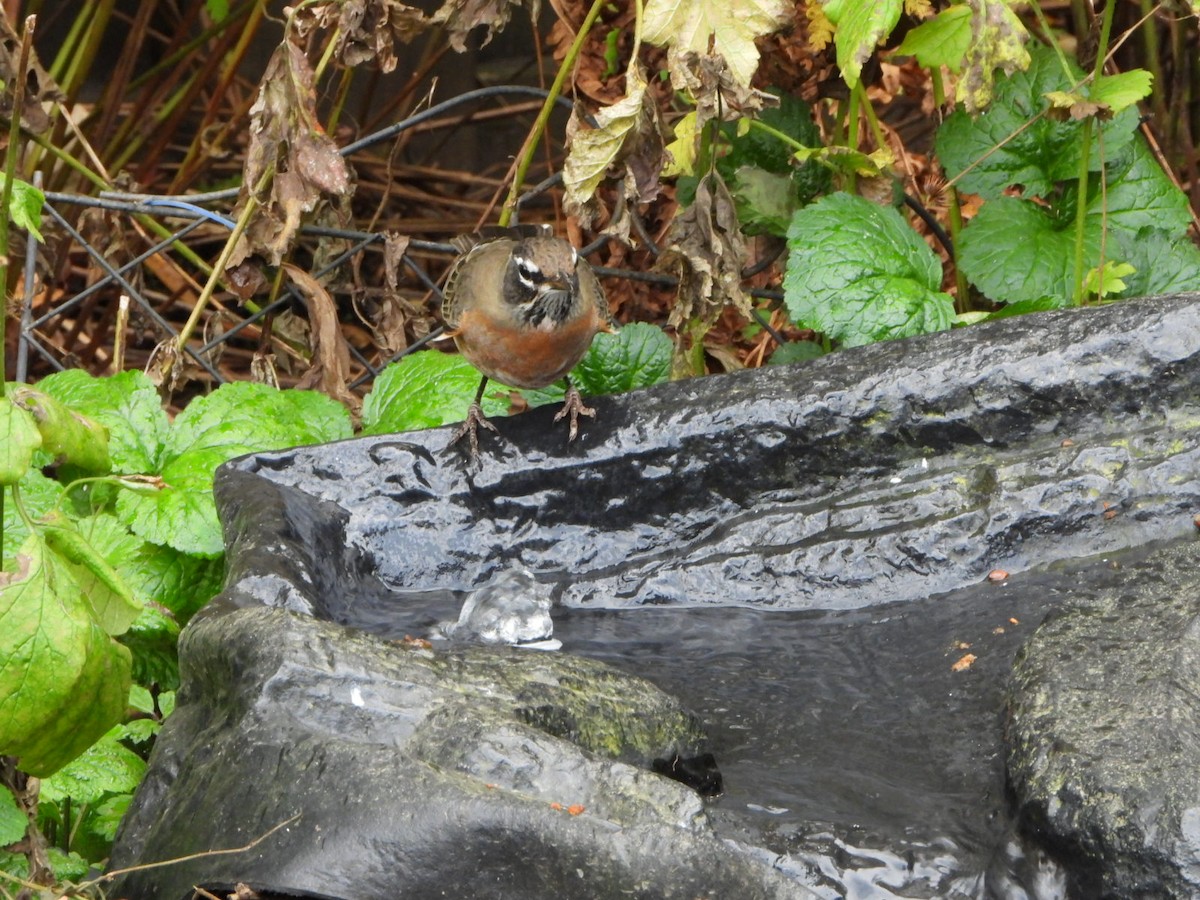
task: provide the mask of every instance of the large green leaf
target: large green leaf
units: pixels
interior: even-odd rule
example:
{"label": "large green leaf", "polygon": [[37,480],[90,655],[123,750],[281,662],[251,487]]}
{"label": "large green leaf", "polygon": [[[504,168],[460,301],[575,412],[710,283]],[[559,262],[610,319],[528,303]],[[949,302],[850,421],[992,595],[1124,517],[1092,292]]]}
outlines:
{"label": "large green leaf", "polygon": [[[1009,188],[1019,184],[1027,197],[1048,197],[1058,182],[1076,179],[1083,149],[1083,123],[1071,120],[1060,122],[1039,115],[1047,106],[1046,93],[1069,89],[1083,74],[1072,64],[1069,78],[1055,53],[1046,47],[1033,47],[1029,69],[997,80],[993,104],[975,118],[960,109],[949,116],[937,131],[936,150],[948,175],[959,179],[959,187],[990,199],[999,197]],[[1131,107],[1101,126],[1104,154],[1099,151],[1099,139],[1094,137],[1088,163],[1097,171],[1103,158],[1111,159],[1132,140],[1137,124],[1137,110]]]}
{"label": "large green leaf", "polygon": [[211,394],[192,401],[174,422],[163,450],[159,474],[165,486],[155,493],[123,491],[117,499],[117,515],[136,533],[150,541],[201,556],[218,556],[224,549],[212,494],[213,473],[221,463],[242,455],[351,437],[349,414],[344,407],[319,392],[295,390],[280,391],[262,384],[236,383],[224,385]]}
{"label": "large green leaf", "polygon": [[1088,205],[1088,216],[1103,220],[1110,233],[1117,234],[1126,249],[1145,228],[1157,229],[1170,239],[1184,238],[1191,221],[1187,196],[1167,176],[1143,139],[1139,135],[1121,156],[1120,160],[1106,169],[1107,183],[1101,188],[1098,177],[1093,177]]}
{"label": "large green leaf", "polygon": [[[584,396],[590,396],[624,392],[651,386],[668,380],[674,344],[660,328],[646,323],[632,323],[622,327],[617,334],[598,334],[584,358],[570,374],[571,381]],[[529,389],[520,391],[530,407],[564,402],[565,386],[560,382],[540,389]]]}
{"label": "large green leaf", "polygon": [[129,474],[156,472],[170,428],[169,418],[163,408],[157,391],[150,379],[140,371],[128,371],[109,377],[97,378],[82,370],[74,369],[50,375],[38,383],[39,389],[63,402],[74,410],[104,425],[109,435],[109,449],[114,473]]}
{"label": "large green leaf", "polygon": [[1123,249],[1125,260],[1135,268],[1134,275],[1124,277],[1127,287],[1123,296],[1131,297],[1164,294],[1180,291],[1195,290],[1200,283],[1200,250],[1188,239],[1181,240],[1156,229],[1146,228]]}
{"label": "large green leaf", "polygon": [[[1044,297],[1068,298],[1071,294],[1075,249],[1074,217],[1065,215],[1056,217],[1052,210],[1024,199],[1004,197],[984,203],[979,212],[962,232],[958,245],[958,265],[971,282],[993,301],[1004,303],[1039,300]],[[1084,249],[1085,269],[1099,264],[1100,231],[1098,218],[1089,217],[1086,223]]]}
{"label": "large green leaf", "polygon": [[40,798],[44,801],[60,802],[69,797],[76,805],[92,804],[109,794],[130,793],[137,787],[146,769],[146,762],[118,741],[124,732],[120,726],[109,730],[93,745],[53,775],[42,781]]}
{"label": "large green leaf", "polygon": [[34,533],[27,538],[17,555],[18,569],[0,582],[0,754],[17,756],[22,770],[39,777],[48,776],[80,754],[122,717],[130,686],[130,652],[106,634],[94,619],[91,609],[68,570],[47,549],[41,538]]}
{"label": "large green leaf", "polygon": [[[371,393],[363,400],[363,434],[371,435],[425,429],[463,420],[479,386],[482,375],[462,357],[433,350],[425,350],[408,356],[386,368],[376,380]],[[483,410],[487,416],[508,413],[509,403],[495,397],[509,389],[491,382],[483,400]]]}
{"label": "large green leaf", "polygon": [[951,297],[939,291],[942,275],[940,261],[894,208],[878,206],[861,197],[840,193],[828,196],[795,213],[788,235],[789,257],[784,281],[785,301],[793,320],[851,346],[949,328],[954,314]]}

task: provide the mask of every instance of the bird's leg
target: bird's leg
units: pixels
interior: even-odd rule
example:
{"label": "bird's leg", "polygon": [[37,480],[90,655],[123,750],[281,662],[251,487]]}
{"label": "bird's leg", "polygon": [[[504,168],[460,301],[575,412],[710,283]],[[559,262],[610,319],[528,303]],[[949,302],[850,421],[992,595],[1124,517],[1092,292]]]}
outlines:
{"label": "bird's leg", "polygon": [[572,441],[576,438],[578,431],[578,417],[582,415],[594,418],[596,410],[585,405],[580,394],[569,378],[565,378],[567,389],[562,409],[555,416],[553,421],[558,422],[569,415],[570,421],[568,442]]}
{"label": "bird's leg", "polygon": [[469,408],[464,422],[448,443],[447,447],[452,446],[465,436],[469,436],[469,443],[472,457],[479,456],[478,427],[481,425],[494,433],[498,433],[496,427],[487,419],[482,410],[481,402],[488,380],[487,376],[483,376],[481,380],[474,399]]}

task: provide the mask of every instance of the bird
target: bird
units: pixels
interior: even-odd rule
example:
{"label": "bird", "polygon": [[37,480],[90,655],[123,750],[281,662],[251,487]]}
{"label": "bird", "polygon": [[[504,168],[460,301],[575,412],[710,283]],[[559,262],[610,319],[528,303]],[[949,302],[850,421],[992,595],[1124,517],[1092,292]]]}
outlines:
{"label": "bird", "polygon": [[617,331],[597,276],[572,244],[541,229],[535,231],[506,229],[497,236],[471,236],[455,239],[456,247],[463,251],[451,268],[444,287],[442,311],[447,330],[462,356],[483,375],[463,426],[452,436],[449,446],[468,436],[472,456],[478,456],[478,426],[497,431],[483,413],[481,402],[489,378],[518,388],[539,389],[565,378],[567,387],[564,405],[553,421],[569,417],[569,442],[577,437],[579,416],[595,417],[595,410],[585,405],[579,392],[567,376],[586,353],[597,333]]}

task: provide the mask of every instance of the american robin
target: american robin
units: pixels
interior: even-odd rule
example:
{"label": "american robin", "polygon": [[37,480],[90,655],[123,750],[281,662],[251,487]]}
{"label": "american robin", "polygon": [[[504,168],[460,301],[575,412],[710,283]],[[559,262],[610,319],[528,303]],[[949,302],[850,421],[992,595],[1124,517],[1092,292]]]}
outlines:
{"label": "american robin", "polygon": [[590,266],[569,242],[543,232],[528,236],[510,236],[480,240],[458,239],[459,247],[468,246],[452,267],[444,289],[443,319],[460,352],[483,376],[465,421],[450,443],[469,437],[472,455],[478,454],[478,425],[497,431],[484,415],[480,403],[489,378],[515,387],[537,389],[566,378],[567,390],[564,405],[554,421],[570,416],[569,441],[577,436],[579,415],[594,417],[595,410],[587,406],[567,376],[587,351],[596,333],[616,331],[602,288]]}

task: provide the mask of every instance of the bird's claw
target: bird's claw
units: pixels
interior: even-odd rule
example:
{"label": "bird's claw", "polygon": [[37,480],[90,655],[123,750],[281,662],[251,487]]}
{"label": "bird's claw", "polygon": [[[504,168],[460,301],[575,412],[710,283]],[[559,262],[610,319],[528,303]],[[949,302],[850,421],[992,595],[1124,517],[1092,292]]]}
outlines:
{"label": "bird's claw", "polygon": [[498,433],[496,426],[485,416],[479,403],[474,401],[468,409],[466,419],[448,442],[447,447],[453,446],[465,436],[469,438],[470,453],[473,459],[479,455],[478,427],[482,426],[494,433]]}
{"label": "bird's claw", "polygon": [[595,409],[585,405],[581,396],[577,389],[572,385],[567,390],[562,408],[555,416],[553,421],[557,422],[570,415],[568,442],[572,441],[578,436],[578,417],[581,415],[594,418],[596,413]]}

